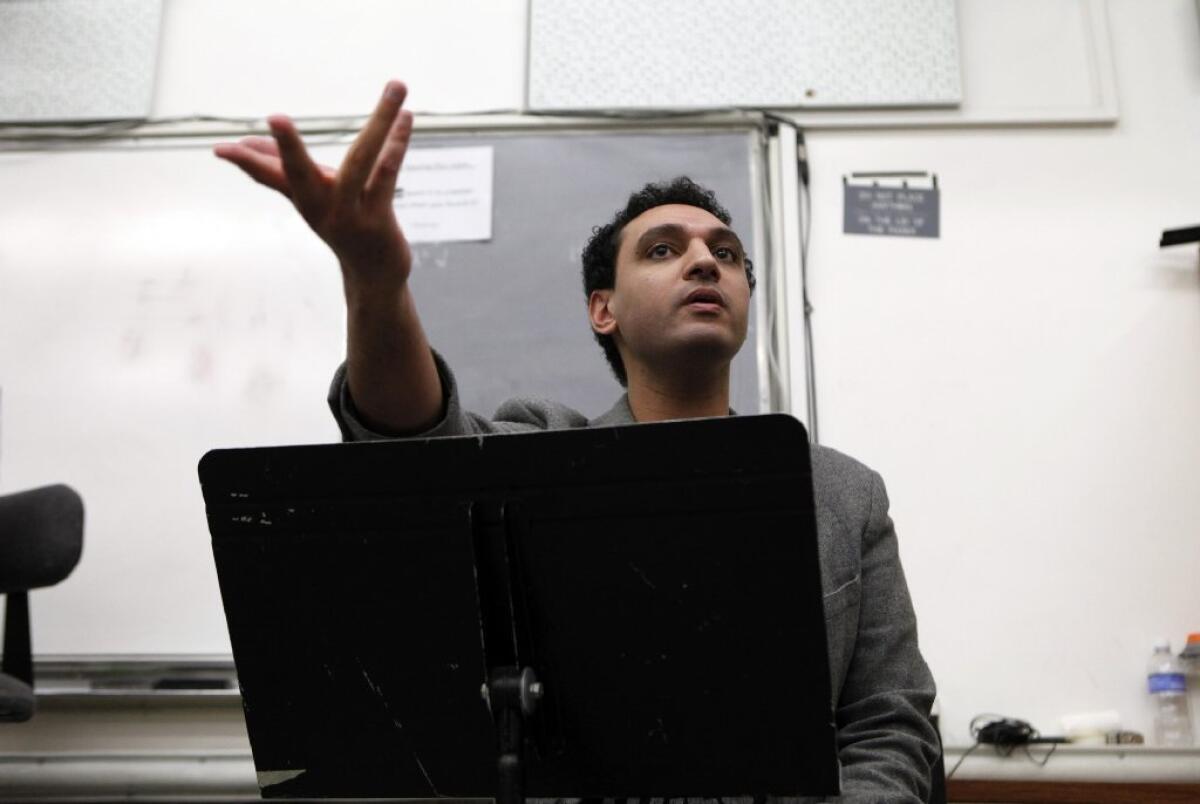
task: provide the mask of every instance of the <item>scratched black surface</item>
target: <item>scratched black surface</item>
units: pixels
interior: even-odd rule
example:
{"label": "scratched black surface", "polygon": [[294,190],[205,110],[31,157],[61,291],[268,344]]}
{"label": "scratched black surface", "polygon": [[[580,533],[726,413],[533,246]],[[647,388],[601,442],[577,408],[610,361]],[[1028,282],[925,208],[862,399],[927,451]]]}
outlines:
{"label": "scratched black surface", "polygon": [[524,656],[546,686],[546,699],[531,725],[526,793],[530,796],[700,796],[836,792],[834,733],[806,436],[796,420],[776,415],[534,434],[356,444],[212,451],[201,461],[201,480],[257,770],[304,772],[263,790],[265,796],[488,797],[495,791],[494,730],[478,690],[485,677],[472,552],[471,501],[505,501],[515,515]]}

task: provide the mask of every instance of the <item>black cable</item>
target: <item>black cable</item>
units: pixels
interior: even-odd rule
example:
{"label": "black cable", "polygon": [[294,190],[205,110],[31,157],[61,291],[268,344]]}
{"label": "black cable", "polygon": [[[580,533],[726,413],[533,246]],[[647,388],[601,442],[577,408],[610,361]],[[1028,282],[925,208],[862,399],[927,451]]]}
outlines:
{"label": "black cable", "polygon": [[[761,250],[763,270],[757,277],[768,300],[775,299],[777,295],[776,287],[777,283],[774,257],[775,251],[773,224],[774,216],[770,190],[770,161],[766,145],[770,138],[777,134],[775,127],[763,124],[759,128],[759,189],[763,206],[763,242]],[[765,321],[767,364],[766,369],[772,409],[780,409],[779,402],[787,397],[781,381],[783,372],[780,367],[775,319],[776,305],[768,302],[765,306]]]}
{"label": "black cable", "polygon": [[809,294],[808,281],[808,251],[811,238],[812,206],[810,184],[811,174],[804,131],[794,119],[765,110],[761,112],[763,119],[792,128],[795,133],[797,142],[796,151],[797,174],[800,188],[800,219],[799,223],[801,296],[803,307],[803,326],[805,337],[805,369],[807,377],[806,396],[807,422],[811,441],[819,444],[819,428],[815,358],[812,321],[814,310]]}
{"label": "black cable", "polygon": [[977,741],[966,750],[947,774],[946,777],[947,779],[951,778],[961,765],[965,759],[982,744]]}
{"label": "black cable", "polygon": [[803,131],[797,127],[796,131],[798,140],[798,170],[801,180],[800,185],[801,191],[802,217],[800,225],[801,249],[801,290],[803,306],[803,322],[805,334],[805,358],[807,382],[807,403],[812,443],[819,443],[819,430],[817,396],[817,384],[812,320],[814,309],[810,299],[808,287],[808,252],[811,239],[812,213],[812,203],[808,178],[809,172],[806,148]]}
{"label": "black cable", "polygon": [[1056,740],[1051,743],[1050,749],[1043,758],[1039,760],[1033,756],[1029,749],[1029,745],[1025,744],[1023,747],[1024,752],[1028,758],[1040,767],[1045,767],[1053,753],[1056,751],[1057,747],[1062,741]]}
{"label": "black cable", "polygon": [[[951,778],[966,758],[980,746],[986,744],[992,745],[999,756],[1009,757],[1018,746],[1022,747],[1027,757],[1043,768],[1057,748],[1057,744],[1066,742],[1066,738],[1044,736],[1028,722],[993,714],[981,714],[972,719],[969,730],[976,742],[967,749],[947,774],[947,779]],[[1029,744],[1043,744],[1048,743],[1052,744],[1050,751],[1039,761],[1029,750]]]}

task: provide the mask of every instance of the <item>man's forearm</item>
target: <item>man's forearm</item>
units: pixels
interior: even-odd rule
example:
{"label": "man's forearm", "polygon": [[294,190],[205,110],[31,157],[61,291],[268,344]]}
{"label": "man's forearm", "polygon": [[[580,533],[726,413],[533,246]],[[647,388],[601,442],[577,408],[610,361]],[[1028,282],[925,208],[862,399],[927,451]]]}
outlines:
{"label": "man's forearm", "polygon": [[428,342],[421,325],[411,291],[405,281],[398,289],[386,292],[347,285],[347,378],[350,394],[363,421],[377,431],[401,435],[424,431],[434,425],[442,415],[443,395],[441,384]]}
{"label": "man's forearm", "polygon": [[938,753],[937,735],[927,714],[934,694],[930,683],[930,689],[899,689],[847,705],[839,709],[839,757],[842,763],[842,786],[848,802],[857,800],[916,803],[927,800],[931,780],[931,767],[936,762]]}

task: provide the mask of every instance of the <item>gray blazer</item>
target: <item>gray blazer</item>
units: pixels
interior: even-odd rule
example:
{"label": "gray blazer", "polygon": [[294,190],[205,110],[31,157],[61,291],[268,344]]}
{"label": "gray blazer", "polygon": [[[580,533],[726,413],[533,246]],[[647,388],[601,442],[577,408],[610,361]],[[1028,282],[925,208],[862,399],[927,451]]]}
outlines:
{"label": "gray blazer", "polygon": [[[929,716],[935,690],[933,679],[919,651],[915,616],[898,555],[895,531],[888,513],[888,501],[881,476],[860,463],[827,447],[813,446],[811,454],[821,570],[843,792],[839,800],[861,802],[925,802],[929,794],[932,766],[941,752]],[[462,410],[454,376],[440,356],[434,353],[445,394],[446,416],[432,429],[416,436],[431,437],[635,424],[626,395],[604,414],[591,421],[573,409],[548,400],[516,399],[503,403],[491,420]],[[342,365],[333,378],[328,401],[345,441],[363,441],[392,437],[372,431],[362,423],[352,404]]]}

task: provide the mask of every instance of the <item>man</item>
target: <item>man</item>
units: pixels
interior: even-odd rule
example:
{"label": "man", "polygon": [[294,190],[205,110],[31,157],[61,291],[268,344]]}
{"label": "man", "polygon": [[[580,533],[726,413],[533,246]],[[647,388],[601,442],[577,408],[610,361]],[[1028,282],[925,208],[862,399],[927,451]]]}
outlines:
{"label": "man", "polygon": [[[428,436],[610,425],[729,415],[729,365],[745,339],[754,272],[727,214],[710,193],[683,178],[668,185],[647,185],[608,226],[597,228],[583,255],[589,322],[626,394],[594,421],[562,405],[542,400],[511,400],[490,420],[461,409],[453,375],[425,338],[408,282],[413,257],[391,207],[394,186],[412,132],[412,115],[402,109],[405,86],[392,81],[338,171],[312,163],[291,121],[281,116],[269,118],[273,138],[252,137],[214,150],[256,180],[285,195],[340,260],[348,312],[347,360],[335,376],[329,402],[347,441],[414,435]],[[939,748],[928,715],[934,692],[933,681],[917,647],[915,619],[900,564],[885,491],[877,473],[827,448],[813,447],[812,462],[833,691],[845,798],[856,801],[925,802]]]}

